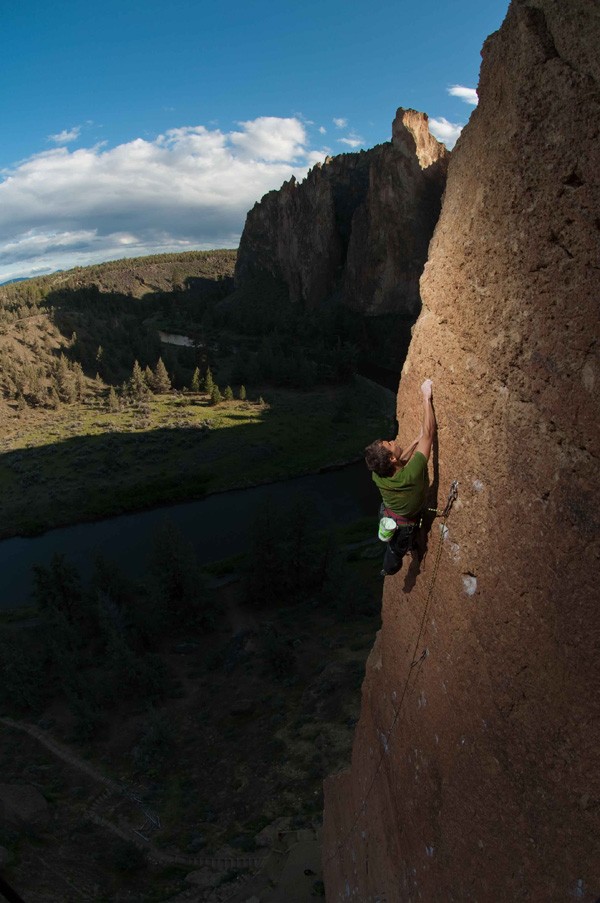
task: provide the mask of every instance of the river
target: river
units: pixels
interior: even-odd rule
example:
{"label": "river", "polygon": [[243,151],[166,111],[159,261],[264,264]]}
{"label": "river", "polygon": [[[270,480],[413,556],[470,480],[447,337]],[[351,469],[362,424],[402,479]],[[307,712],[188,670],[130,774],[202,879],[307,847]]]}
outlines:
{"label": "river", "polygon": [[242,552],[247,546],[257,511],[271,499],[278,508],[287,507],[294,496],[300,494],[313,501],[322,527],[337,523],[345,524],[366,515],[373,515],[373,531],[377,528],[378,493],[362,461],[333,471],[290,479],[277,483],[214,494],[203,499],[52,530],[40,536],[29,538],[16,537],[0,542],[0,609],[6,610],[30,605],[34,565],[48,565],[54,553],[63,553],[85,578],[90,573],[95,555],[100,554],[112,561],[125,573],[133,577],[140,577],[147,567],[149,550],[157,528],[166,521],[172,521],[187,540],[194,546],[199,562],[203,564]]}

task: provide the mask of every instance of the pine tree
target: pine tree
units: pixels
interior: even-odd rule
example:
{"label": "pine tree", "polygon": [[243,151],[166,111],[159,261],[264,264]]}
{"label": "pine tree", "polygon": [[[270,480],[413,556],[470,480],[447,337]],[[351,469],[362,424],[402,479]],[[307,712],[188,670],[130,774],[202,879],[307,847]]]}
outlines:
{"label": "pine tree", "polygon": [[207,367],[207,369],[204,381],[204,389],[207,394],[212,395],[212,392],[215,385],[210,367]]}
{"label": "pine tree", "polygon": [[193,374],[191,384],[191,391],[195,393],[200,393],[200,372],[198,367],[196,367]]}
{"label": "pine tree", "polygon": [[150,367],[147,365],[144,370],[144,377],[146,384],[151,392],[154,392],[154,375]]}
{"label": "pine tree", "polygon": [[227,385],[224,391],[224,397],[225,401],[232,401],[234,398],[233,392],[230,386],[228,385]]}
{"label": "pine tree", "polygon": [[77,398],[77,388],[75,379],[65,355],[61,354],[56,368],[55,379],[57,393],[62,402],[71,403]]}
{"label": "pine tree", "polygon": [[211,404],[216,405],[222,402],[223,398],[218,385],[214,384],[212,389],[210,399],[211,397]]}
{"label": "pine tree", "polygon": [[134,400],[139,400],[148,393],[148,387],[147,387],[143,372],[138,361],[135,360],[131,376],[128,385],[128,389],[131,396]]}
{"label": "pine tree", "polygon": [[74,362],[72,366],[73,379],[75,387],[76,397],[79,401],[82,399],[85,393],[85,379],[82,367],[79,362]]}
{"label": "pine tree", "polygon": [[119,402],[115,390],[113,386],[111,386],[108,395],[106,404],[108,411],[115,413],[119,408]]}
{"label": "pine tree", "polygon": [[154,377],[155,391],[159,394],[164,394],[169,392],[172,387],[168,372],[161,357],[159,358],[154,371]]}
{"label": "pine tree", "polygon": [[239,392],[239,397],[240,401],[246,401],[247,397],[246,389],[243,383],[240,387]]}

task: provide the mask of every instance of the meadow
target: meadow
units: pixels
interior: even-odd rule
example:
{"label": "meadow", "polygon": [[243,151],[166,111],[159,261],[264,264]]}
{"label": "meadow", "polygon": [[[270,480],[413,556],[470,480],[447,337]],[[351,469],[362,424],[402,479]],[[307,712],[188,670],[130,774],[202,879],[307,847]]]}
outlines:
{"label": "meadow", "polygon": [[212,406],[207,395],[188,393],[153,395],[112,412],[97,398],[59,408],[45,416],[13,421],[11,430],[0,441],[0,537],[35,534],[58,526],[200,497],[207,494],[301,475],[357,459],[366,443],[389,432],[393,408],[392,393],[358,376],[349,385],[320,387],[308,392],[269,388],[252,400],[223,402]]}

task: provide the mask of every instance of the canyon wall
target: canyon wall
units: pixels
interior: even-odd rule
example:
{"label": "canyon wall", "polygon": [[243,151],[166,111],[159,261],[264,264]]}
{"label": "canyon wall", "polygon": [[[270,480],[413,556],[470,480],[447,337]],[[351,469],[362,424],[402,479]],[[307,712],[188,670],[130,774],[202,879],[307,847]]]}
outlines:
{"label": "canyon wall", "polygon": [[343,901],[596,901],[600,898],[600,658],[598,321],[600,261],[600,19],[597,0],[512,0],[503,27],[484,44],[478,105],[453,152],[443,207],[421,283],[423,307],[403,370],[397,406],[401,435],[412,438],[420,420],[419,384],[431,375],[439,430],[430,466],[435,501],[442,507],[452,479],[460,480],[459,495],[443,532],[433,523],[424,560],[385,580],[381,628],[368,662],[350,770],[330,777],[325,783],[324,862],[328,903]]}
{"label": "canyon wall", "polygon": [[[449,154],[445,147],[429,134],[426,115],[399,108],[393,126],[392,141],[364,152],[339,155],[315,166],[300,184],[293,178],[278,190],[269,193],[249,211],[240,243],[235,277],[237,288],[263,273],[285,282],[292,301],[314,306],[334,294],[350,307],[368,314],[396,312],[416,317],[420,309],[419,280],[427,255],[427,250],[439,213]],[[396,223],[395,231],[389,229],[390,219]]]}

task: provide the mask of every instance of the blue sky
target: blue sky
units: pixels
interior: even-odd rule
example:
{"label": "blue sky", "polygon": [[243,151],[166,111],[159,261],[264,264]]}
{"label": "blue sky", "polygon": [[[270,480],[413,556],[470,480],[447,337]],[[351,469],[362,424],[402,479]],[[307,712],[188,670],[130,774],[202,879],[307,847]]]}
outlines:
{"label": "blue sky", "polygon": [[222,4],[185,0],[88,3],[83,0],[24,0],[4,6],[0,90],[3,141],[0,150],[0,280],[126,256],[165,251],[237,246],[246,211],[266,192],[294,174],[301,179],[312,164],[326,155],[367,148],[388,139],[397,106],[413,107],[430,115],[432,131],[450,147],[473,109],[483,39],[502,24],[508,0],[439,0],[435,3],[377,0],[370,3],[304,0],[277,4],[263,0]]}

